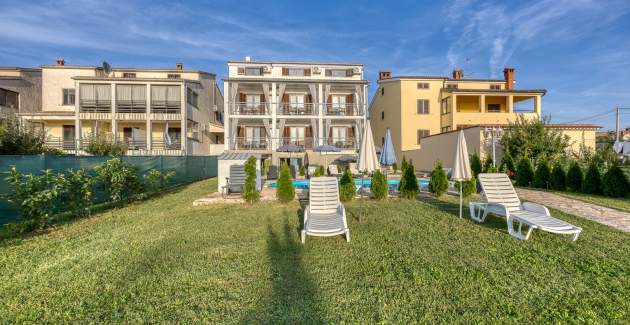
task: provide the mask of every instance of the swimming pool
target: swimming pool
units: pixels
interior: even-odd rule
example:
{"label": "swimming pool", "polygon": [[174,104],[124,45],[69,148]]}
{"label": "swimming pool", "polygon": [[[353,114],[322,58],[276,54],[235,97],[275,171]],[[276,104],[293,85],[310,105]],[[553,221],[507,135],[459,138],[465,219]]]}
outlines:
{"label": "swimming pool", "polygon": [[[308,189],[309,185],[309,180],[293,180],[292,182],[295,188],[300,189]],[[388,186],[391,188],[399,186],[400,180],[387,180]],[[418,183],[421,189],[425,188],[429,185],[429,180],[418,180]],[[371,179],[363,179],[363,186],[369,188],[371,184]],[[271,181],[269,185],[272,188],[277,188],[277,181]],[[361,180],[359,179],[354,180],[354,181],[357,188],[361,186]]]}

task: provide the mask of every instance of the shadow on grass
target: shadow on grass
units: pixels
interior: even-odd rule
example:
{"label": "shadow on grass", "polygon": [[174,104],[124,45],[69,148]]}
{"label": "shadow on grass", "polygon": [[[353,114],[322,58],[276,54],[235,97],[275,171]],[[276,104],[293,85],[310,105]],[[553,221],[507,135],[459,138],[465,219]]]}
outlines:
{"label": "shadow on grass", "polygon": [[[476,222],[471,219],[467,200],[463,201],[462,219],[465,219],[475,226],[479,226],[507,233],[507,227],[504,219],[495,216],[491,214],[487,217],[483,223]],[[421,196],[419,200],[435,207],[441,211],[451,215],[455,218],[459,218],[459,202],[450,202],[444,199],[439,199],[433,196],[427,194]]]}
{"label": "shadow on grass", "polygon": [[281,231],[274,230],[269,219],[268,223],[267,244],[267,256],[269,260],[270,270],[269,278],[271,282],[271,292],[255,310],[249,312],[242,321],[242,323],[282,323],[286,324],[305,323],[324,323],[323,316],[318,297],[318,289],[304,266],[303,259],[304,246],[299,242],[299,238],[296,234],[289,221],[289,214],[285,214],[283,227]]}

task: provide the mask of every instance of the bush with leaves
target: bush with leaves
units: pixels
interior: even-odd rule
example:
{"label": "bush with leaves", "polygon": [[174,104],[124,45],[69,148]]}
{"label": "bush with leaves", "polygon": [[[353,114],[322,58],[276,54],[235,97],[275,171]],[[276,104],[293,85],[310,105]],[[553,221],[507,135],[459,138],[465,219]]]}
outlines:
{"label": "bush with leaves", "polygon": [[436,161],[434,165],[433,173],[432,174],[429,185],[429,191],[437,196],[440,196],[446,193],[448,189],[448,181],[446,173],[440,161]]}
{"label": "bush with leaves", "polygon": [[531,186],[533,181],[534,175],[533,168],[530,160],[526,158],[522,158],[519,163],[517,167],[516,174],[516,185],[520,186],[527,187]]}
{"label": "bush with leaves", "polygon": [[301,164],[299,166],[299,175],[301,176],[305,176],[306,171],[305,170],[305,166]]}
{"label": "bush with leaves", "polygon": [[630,184],[628,178],[620,167],[616,165],[612,165],[607,171],[604,175],[602,180],[603,184],[603,192],[606,196],[613,197],[625,197],[630,195]]}
{"label": "bush with leaves", "polygon": [[144,186],[145,190],[148,195],[155,195],[165,190],[168,186],[169,179],[175,175],[175,171],[170,171],[162,172],[156,169],[150,169],[148,173],[143,176],[144,180]]}
{"label": "bush with leaves", "polygon": [[475,151],[470,157],[470,166],[474,177],[478,177],[478,174],[482,172],[482,164],[481,160]]}
{"label": "bush with leaves", "polygon": [[252,205],[260,199],[260,194],[258,191],[256,181],[256,168],[257,158],[251,155],[246,161],[244,167],[246,175],[246,179],[243,188],[243,193],[242,195],[244,200],[251,205]]}
{"label": "bush with leaves", "polygon": [[313,173],[312,177],[319,177],[324,176],[326,172],[324,166],[318,166]]}
{"label": "bush with leaves", "polygon": [[582,186],[584,179],[583,171],[579,164],[575,160],[571,164],[569,169],[567,173],[566,183],[566,187],[571,191],[575,192],[579,192],[582,190]]}
{"label": "bush with leaves", "polygon": [[289,167],[285,161],[281,165],[279,177],[277,183],[277,191],[276,195],[278,200],[282,203],[289,203],[294,199],[295,195],[295,189],[293,185],[290,172]]}
{"label": "bush with leaves", "polygon": [[407,162],[405,157],[403,155],[403,158],[401,163],[401,167],[400,168],[402,174],[404,171],[408,166],[408,162]]}
{"label": "bush with leaves", "polygon": [[86,147],[85,151],[90,154],[97,156],[117,156],[121,155],[125,153],[127,149],[124,145],[112,141],[111,137],[104,133],[98,133],[100,134],[90,137],[90,138]]}
{"label": "bush with leaves", "polygon": [[546,127],[550,122],[548,116],[542,119],[534,118],[527,118],[523,115],[519,114],[516,120],[510,123],[508,127],[504,129],[504,133],[501,139],[501,144],[505,152],[509,152],[515,160],[520,162],[524,158],[531,159],[536,165],[540,159],[545,159],[550,162],[554,162],[558,159],[565,156],[570,144],[568,136],[562,134],[560,130]]}
{"label": "bush with leaves", "polygon": [[11,117],[4,120],[0,121],[0,155],[29,155],[47,153],[52,153],[59,152],[55,150],[50,150],[45,146],[46,142],[46,136],[44,131],[27,122],[21,122],[16,118]]}
{"label": "bush with leaves", "polygon": [[513,178],[515,174],[515,169],[514,162],[512,156],[509,152],[510,151],[505,151],[502,158],[500,167],[499,168],[500,172],[507,174],[510,178]]}
{"label": "bush with leaves", "polygon": [[492,157],[489,154],[484,161],[484,164],[483,169],[484,173],[495,173],[496,171]]}
{"label": "bush with leaves", "polygon": [[63,190],[63,181],[60,176],[49,169],[43,171],[42,175],[25,175],[19,172],[14,165],[12,166],[5,180],[12,190],[7,196],[8,201],[18,208],[20,216],[23,221],[20,231],[28,231],[47,226],[54,211],[54,207]]}
{"label": "bush with leaves", "polygon": [[556,164],[553,169],[550,178],[550,182],[551,188],[555,190],[562,191],[566,190],[566,175],[562,166],[560,163],[556,163]]}
{"label": "bush with leaves", "polygon": [[595,163],[591,163],[588,168],[586,173],[584,179],[582,186],[582,192],[586,194],[602,194],[602,188],[601,175],[598,167]]}
{"label": "bush with leaves", "polygon": [[539,162],[534,175],[534,186],[538,188],[547,189],[549,185],[549,181],[551,173],[550,168],[546,160],[542,159]]}
{"label": "bush with leaves", "polygon": [[374,199],[381,200],[387,198],[388,194],[388,186],[387,179],[386,175],[381,172],[380,170],[376,170],[373,174],[371,179],[370,190]]}
{"label": "bush with leaves", "polygon": [[356,193],[356,186],[353,180],[351,171],[348,169],[346,169],[341,178],[339,184],[339,197],[342,202],[346,202],[351,201],[355,197]]}
{"label": "bush with leaves", "polygon": [[473,194],[477,193],[477,182],[475,177],[473,176],[470,180],[462,182],[455,182],[455,188],[459,191],[461,185],[459,184],[463,184],[462,190],[462,194],[465,198]]}
{"label": "bush with leaves", "polygon": [[398,165],[395,161],[392,165],[393,172],[395,175],[398,171]]}
{"label": "bush with leaves", "polygon": [[134,199],[136,194],[139,192],[140,184],[136,172],[136,168],[133,166],[122,162],[122,160],[118,158],[113,158],[100,165],[95,167],[99,183],[102,188],[107,194],[109,202],[116,205],[122,205],[126,202]]}
{"label": "bush with leaves", "polygon": [[73,211],[74,215],[78,217],[82,217],[89,216],[91,211],[93,190],[95,181],[93,177],[88,174],[84,169],[69,169],[66,173],[60,176],[60,178],[63,182],[63,190],[61,196],[61,200],[70,211]]}

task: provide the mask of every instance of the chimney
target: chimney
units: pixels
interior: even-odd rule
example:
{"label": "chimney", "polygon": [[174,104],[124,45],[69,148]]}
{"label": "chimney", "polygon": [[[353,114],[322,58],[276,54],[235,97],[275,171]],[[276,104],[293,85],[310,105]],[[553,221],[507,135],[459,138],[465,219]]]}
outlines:
{"label": "chimney", "polygon": [[389,71],[379,71],[379,80],[382,80],[391,79],[391,72]]}
{"label": "chimney", "polygon": [[514,75],[514,68],[508,67],[507,67],[503,69],[504,75],[505,83],[505,87],[507,90],[511,90],[514,89],[514,82],[515,84]]}
{"label": "chimney", "polygon": [[458,68],[458,69],[453,70],[452,75],[452,77],[454,80],[458,80],[463,79],[464,75],[463,70]]}
{"label": "chimney", "polygon": [[176,70],[183,70],[183,63],[176,63]]}
{"label": "chimney", "polygon": [[245,58],[245,62],[251,62],[251,57],[250,56],[246,56]]}
{"label": "chimney", "polygon": [[65,60],[62,58],[57,58],[56,61],[56,65],[60,66],[64,66],[65,64]]}

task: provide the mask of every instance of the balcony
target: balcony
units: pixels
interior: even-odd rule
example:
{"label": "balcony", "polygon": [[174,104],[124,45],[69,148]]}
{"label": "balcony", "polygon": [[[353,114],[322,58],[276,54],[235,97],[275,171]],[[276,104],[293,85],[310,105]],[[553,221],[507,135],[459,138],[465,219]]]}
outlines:
{"label": "balcony", "polygon": [[65,139],[61,137],[47,137],[46,142],[46,146],[50,148],[54,148],[64,150],[75,150],[76,148],[76,143],[74,138],[69,139]]}
{"label": "balcony", "polygon": [[230,114],[235,115],[249,115],[253,116],[258,115],[269,115],[270,113],[269,106],[267,102],[254,103],[240,102],[230,103]]}
{"label": "balcony", "polygon": [[316,146],[316,141],[314,142],[312,137],[305,138],[287,137],[282,137],[284,138],[279,138],[277,142],[277,147],[280,147],[284,145],[291,144],[298,146],[304,149],[305,150],[309,149],[313,149],[315,143]]}
{"label": "balcony", "polygon": [[266,138],[252,138],[238,137],[231,140],[230,145],[230,150],[265,150],[270,149],[268,141]]}
{"label": "balcony", "polygon": [[278,115],[302,116],[307,115],[307,116],[318,115],[317,105],[312,103],[281,103],[280,105]]}
{"label": "balcony", "polygon": [[82,99],[80,102],[80,112],[93,113],[111,113],[111,100],[86,100]]}
{"label": "balcony", "polygon": [[336,147],[340,149],[358,149],[358,142],[356,138],[352,137],[347,137],[345,138],[328,138],[324,139],[324,144],[331,145]]}
{"label": "balcony", "polygon": [[128,150],[145,150],[147,149],[147,145],[146,140],[145,138],[139,139],[141,138],[136,138],[124,137],[118,139],[118,143],[123,144],[127,149]]}
{"label": "balcony", "polygon": [[165,143],[164,139],[162,138],[153,138],[152,141],[152,150],[180,150],[182,146],[181,145],[181,139],[179,138],[176,139],[172,138],[169,144]]}
{"label": "balcony", "polygon": [[326,103],[325,106],[325,115],[330,116],[361,116],[361,111],[354,103],[340,104],[336,104]]}
{"label": "balcony", "polygon": [[180,114],[181,112],[181,102],[179,101],[164,101],[152,100],[151,103],[151,112],[153,113],[172,114]]}

